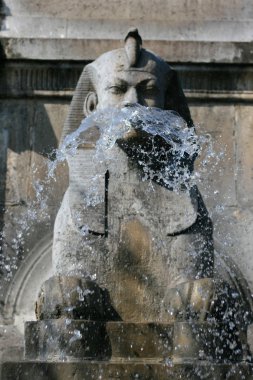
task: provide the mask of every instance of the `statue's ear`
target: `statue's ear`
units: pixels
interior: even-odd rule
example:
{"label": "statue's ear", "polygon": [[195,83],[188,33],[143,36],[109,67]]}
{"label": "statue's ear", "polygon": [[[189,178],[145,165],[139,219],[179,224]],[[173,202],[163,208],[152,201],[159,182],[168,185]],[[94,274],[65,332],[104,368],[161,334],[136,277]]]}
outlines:
{"label": "statue's ear", "polygon": [[167,88],[165,103],[165,107],[163,107],[167,110],[173,110],[175,111],[187,122],[188,126],[193,126],[193,122],[191,118],[190,111],[187,102],[186,98],[183,91],[177,74],[176,71],[175,71],[171,69],[169,73]]}
{"label": "statue's ear", "polygon": [[92,91],[88,93],[85,99],[83,107],[84,114],[85,116],[89,116],[94,110],[95,112],[98,102],[98,101],[96,93]]}
{"label": "statue's ear", "polygon": [[[85,67],[80,77],[78,82],[72,99],[67,117],[65,121],[63,129],[61,139],[61,143],[66,136],[70,133],[74,132],[80,125],[83,119],[89,114],[88,109],[91,111],[92,107],[95,106],[95,91],[94,87],[92,83],[92,69],[91,64]],[[86,105],[85,110],[84,107],[85,103]]]}

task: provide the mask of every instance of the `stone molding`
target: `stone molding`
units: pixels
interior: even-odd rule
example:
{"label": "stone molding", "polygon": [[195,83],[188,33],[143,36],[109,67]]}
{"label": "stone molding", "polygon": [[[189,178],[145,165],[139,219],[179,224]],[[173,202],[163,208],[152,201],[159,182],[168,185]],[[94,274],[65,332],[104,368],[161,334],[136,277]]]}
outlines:
{"label": "stone molding", "polygon": [[[144,40],[160,40],[171,41],[175,40],[194,41],[242,41],[247,42],[252,40],[253,34],[253,19],[243,18],[237,13],[236,19],[219,19],[217,15],[210,19],[204,20],[203,14],[192,19],[185,9],[184,19],[180,20],[170,13],[165,16],[161,11],[158,19],[150,19],[146,16],[138,19],[135,13],[135,18],[131,17],[131,21],[122,14],[117,18],[104,18],[101,14],[97,14],[95,20],[93,16],[88,17],[86,12],[82,13],[77,19],[71,18],[69,14],[65,14],[65,17],[52,17],[52,15],[43,13],[35,15],[31,14],[26,7],[26,14],[19,15],[19,13],[5,17],[4,24],[0,32],[0,36],[12,38],[33,38],[90,39],[104,39],[105,37],[109,39],[123,39],[130,25],[137,26]],[[134,7],[138,7],[138,2]],[[178,13],[178,6],[176,9]]]}
{"label": "stone molding", "polygon": [[[46,61],[42,62],[28,61],[8,61],[0,69],[0,98],[39,97],[57,97],[71,99],[78,80],[83,68],[89,62],[56,62]],[[225,64],[178,64],[171,64],[178,72],[185,92],[189,100],[196,101],[204,100],[237,101],[253,101],[253,65]]]}
{"label": "stone molding", "polygon": [[[100,39],[96,38],[23,38],[4,37],[0,36],[1,56],[8,60],[19,59],[50,60],[73,60],[73,56],[75,61],[93,60],[105,52],[110,50],[117,49],[122,47],[122,38],[115,39],[107,38]],[[241,42],[231,41],[170,40],[155,40],[147,39],[145,42],[145,49],[153,51],[158,55],[171,62],[212,63],[253,63],[253,58],[252,41],[245,41]]]}

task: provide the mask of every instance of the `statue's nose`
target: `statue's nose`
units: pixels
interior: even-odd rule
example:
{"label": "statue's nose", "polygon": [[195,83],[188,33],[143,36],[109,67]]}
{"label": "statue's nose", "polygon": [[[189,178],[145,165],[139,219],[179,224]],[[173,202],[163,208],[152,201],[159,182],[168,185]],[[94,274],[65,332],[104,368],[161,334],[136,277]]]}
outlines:
{"label": "statue's nose", "polygon": [[133,87],[129,89],[125,95],[124,100],[124,106],[130,106],[134,104],[138,103],[138,95],[136,89]]}

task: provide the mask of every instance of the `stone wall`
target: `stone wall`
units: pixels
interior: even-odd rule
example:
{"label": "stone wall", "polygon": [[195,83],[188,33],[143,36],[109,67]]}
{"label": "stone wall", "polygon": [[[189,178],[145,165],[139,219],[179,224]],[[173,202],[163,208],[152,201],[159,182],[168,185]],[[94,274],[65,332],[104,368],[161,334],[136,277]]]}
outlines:
{"label": "stone wall", "polygon": [[[105,51],[121,46],[127,29],[132,25],[138,26],[144,41],[144,46],[165,58],[178,71],[199,133],[208,132],[213,138],[215,155],[205,168],[199,161],[195,168],[200,171],[200,188],[213,220],[218,250],[237,264],[253,290],[253,261],[252,256],[253,226],[253,65],[252,41],[253,35],[253,6],[250,0],[240,0],[222,1],[157,0],[151,4],[148,0],[122,2],[114,1],[55,1],[31,2],[27,0],[6,0],[0,4],[1,29],[0,34],[0,54],[2,58],[0,69],[0,227],[4,235],[1,275],[0,296],[2,322],[7,324],[3,331],[22,325],[22,319],[33,318],[33,301],[40,284],[50,272],[50,251],[54,219],[68,181],[66,167],[60,167],[56,173],[57,181],[52,183],[48,192],[47,211],[50,218],[44,218],[38,203],[35,208],[39,210],[35,216],[31,214],[31,206],[35,201],[35,193],[32,185],[38,180],[44,180],[46,171],[45,159],[57,145],[75,86],[83,66]],[[27,230],[25,223],[28,211],[32,220]],[[21,230],[23,235],[18,237]]]}
{"label": "stone wall", "polygon": [[185,41],[227,41],[246,42],[251,40],[253,33],[252,29],[253,9],[251,0],[230,0],[229,5],[226,0],[155,0],[151,2],[147,0],[130,0],[126,1],[118,0],[111,0],[106,2],[102,0],[93,0],[87,1],[69,0],[46,0],[42,2],[25,0],[2,0],[5,4],[2,13],[6,14],[5,29],[2,33],[4,36],[29,38],[98,39],[109,39],[116,40],[123,37],[130,26],[138,25],[140,31],[146,40]]}

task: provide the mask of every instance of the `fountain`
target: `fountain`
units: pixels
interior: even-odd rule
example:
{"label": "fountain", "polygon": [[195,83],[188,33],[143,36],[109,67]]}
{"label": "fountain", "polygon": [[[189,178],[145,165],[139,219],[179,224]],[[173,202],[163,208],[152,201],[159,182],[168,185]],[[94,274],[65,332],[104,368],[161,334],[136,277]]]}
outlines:
{"label": "fountain", "polygon": [[252,321],[251,308],[245,296],[220,272],[213,246],[212,223],[194,179],[193,165],[202,140],[196,135],[186,100],[176,73],[161,58],[142,48],[142,39],[135,28],[126,35],[124,48],[106,53],[85,68],[79,80],[63,131],[61,148],[56,155],[58,160],[67,158],[69,169],[69,185],[56,219],[54,231],[53,259],[54,275],[43,284],[36,305],[37,321],[25,323],[25,359],[21,362],[6,362],[3,367],[3,380],[15,379],[26,380],[32,376],[38,380],[51,379],[111,379],[221,379],[251,379],[251,356],[247,342],[247,327]]}

